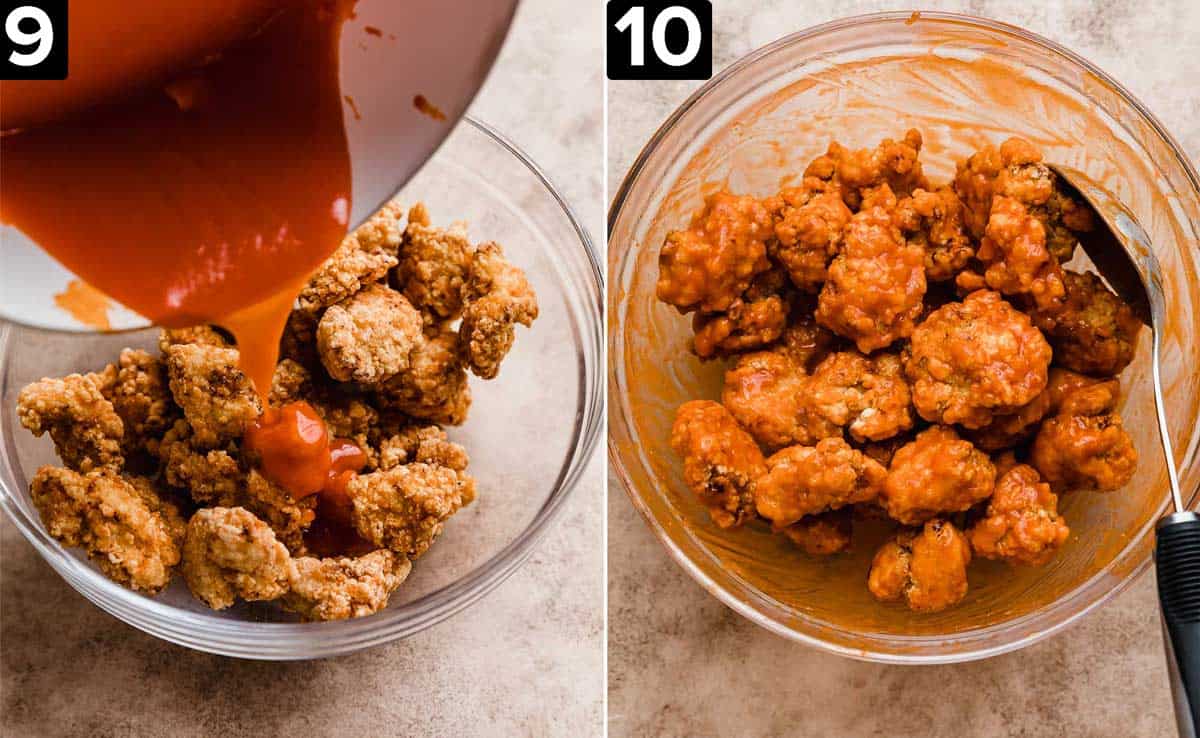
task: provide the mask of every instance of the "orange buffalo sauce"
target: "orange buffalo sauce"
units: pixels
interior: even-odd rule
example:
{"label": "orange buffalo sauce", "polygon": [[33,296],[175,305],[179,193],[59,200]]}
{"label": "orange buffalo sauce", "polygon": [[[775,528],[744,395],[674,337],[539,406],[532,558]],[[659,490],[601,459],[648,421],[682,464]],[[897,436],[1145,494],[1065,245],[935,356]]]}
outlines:
{"label": "orange buffalo sauce", "polygon": [[356,556],[368,553],[376,547],[360,537],[354,526],[352,517],[353,505],[347,489],[349,483],[367,462],[366,456],[358,446],[352,442],[340,440],[330,445],[331,467],[326,482],[321,490],[314,522],[305,535],[305,544],[310,551],[319,556]]}

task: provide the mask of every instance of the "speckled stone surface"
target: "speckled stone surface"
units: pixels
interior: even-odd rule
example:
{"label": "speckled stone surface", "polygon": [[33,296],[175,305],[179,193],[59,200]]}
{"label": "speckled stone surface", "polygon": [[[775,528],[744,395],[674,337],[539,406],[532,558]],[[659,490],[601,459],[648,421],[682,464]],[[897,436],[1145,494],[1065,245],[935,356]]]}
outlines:
{"label": "speckled stone surface", "polygon": [[[925,738],[980,736],[1151,738],[1174,735],[1152,577],[1146,576],[1115,600],[1068,631],[1023,651],[979,663],[941,667],[889,667],[845,660],[790,643],[750,624],[708,595],[669,559],[613,480],[609,490],[609,727],[611,736],[918,736]],[[1154,111],[1195,160],[1200,152],[1200,4],[1193,0],[1065,0],[1033,3],[1014,0],[976,0],[969,2],[927,2],[922,6],[992,17],[1025,27],[1073,48],[1117,78]],[[715,69],[788,32],[850,14],[897,8],[894,4],[862,0],[717,0]],[[612,82],[609,88],[609,188],[610,196],[645,140],[696,83]]]}
{"label": "speckled stone surface", "polygon": [[[277,736],[567,736],[596,735],[601,731],[603,687],[602,463],[598,454],[564,513],[522,569],[474,607],[410,639],[348,657],[280,665],[240,661],[193,652],[154,639],[110,617],[77,594],[47,566],[3,515],[0,524],[0,734],[6,737]],[[583,9],[555,0],[525,0],[501,59],[471,112],[508,134],[536,160],[562,188],[599,244],[602,235],[601,8]]]}

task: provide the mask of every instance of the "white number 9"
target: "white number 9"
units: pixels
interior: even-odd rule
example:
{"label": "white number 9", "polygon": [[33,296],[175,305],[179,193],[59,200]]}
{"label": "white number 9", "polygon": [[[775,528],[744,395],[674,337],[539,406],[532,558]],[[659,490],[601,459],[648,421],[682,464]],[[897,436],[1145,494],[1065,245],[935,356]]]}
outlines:
{"label": "white number 9", "polygon": [[[16,66],[28,67],[34,66],[45,60],[49,55],[53,46],[54,34],[50,18],[42,9],[30,6],[20,6],[11,11],[5,20],[5,34],[14,44],[22,46],[36,46],[33,50],[28,52],[12,51],[7,60]],[[31,33],[23,31],[19,28],[20,21],[31,19],[37,23],[37,29]]]}

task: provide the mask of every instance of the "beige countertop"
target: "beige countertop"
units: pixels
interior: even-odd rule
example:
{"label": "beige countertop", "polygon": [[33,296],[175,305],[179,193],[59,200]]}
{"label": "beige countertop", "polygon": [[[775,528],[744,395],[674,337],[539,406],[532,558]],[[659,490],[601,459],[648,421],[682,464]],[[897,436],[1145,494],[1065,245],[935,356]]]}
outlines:
{"label": "beige countertop", "polygon": [[[615,481],[609,484],[609,724],[611,736],[919,736],[926,738],[999,735],[1152,738],[1174,734],[1152,576],[1144,576],[1131,589],[1066,632],[1023,651],[977,663],[940,667],[896,667],[855,662],[820,653],[758,629],[716,601],[674,564],[643,523]],[[1200,151],[1200,6],[1193,0],[1064,0],[1036,3],[1013,0],[974,0],[967,2],[925,2],[920,6],[983,15],[1023,26],[1074,49],[1117,78],[1154,111],[1195,160]],[[787,32],[847,15],[897,8],[896,4],[865,0],[743,0],[715,1],[715,70]],[[646,139],[697,82],[612,82],[609,89],[609,197]]]}
{"label": "beige countertop", "polygon": [[[16,737],[249,736],[395,736],[594,735],[600,732],[603,693],[602,614],[602,454],[597,454],[572,500],[522,569],[472,608],[412,638],[348,657],[290,664],[254,663],[193,652],[155,639],[112,618],[80,597],[45,564],[3,515],[0,519],[0,735]],[[602,241],[601,7],[583,11],[556,0],[525,0],[499,62],[471,111],[522,145],[563,190],[599,245]]]}

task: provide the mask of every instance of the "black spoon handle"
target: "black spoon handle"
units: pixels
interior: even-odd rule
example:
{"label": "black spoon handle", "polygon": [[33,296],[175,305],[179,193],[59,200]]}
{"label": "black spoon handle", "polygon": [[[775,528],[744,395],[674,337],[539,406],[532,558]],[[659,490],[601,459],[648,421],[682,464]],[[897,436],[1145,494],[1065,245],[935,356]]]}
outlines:
{"label": "black spoon handle", "polygon": [[1180,736],[1184,738],[1195,738],[1197,725],[1200,721],[1200,516],[1190,511],[1169,515],[1158,522],[1155,555],[1158,590],[1163,619],[1168,658],[1170,662],[1173,693]]}

